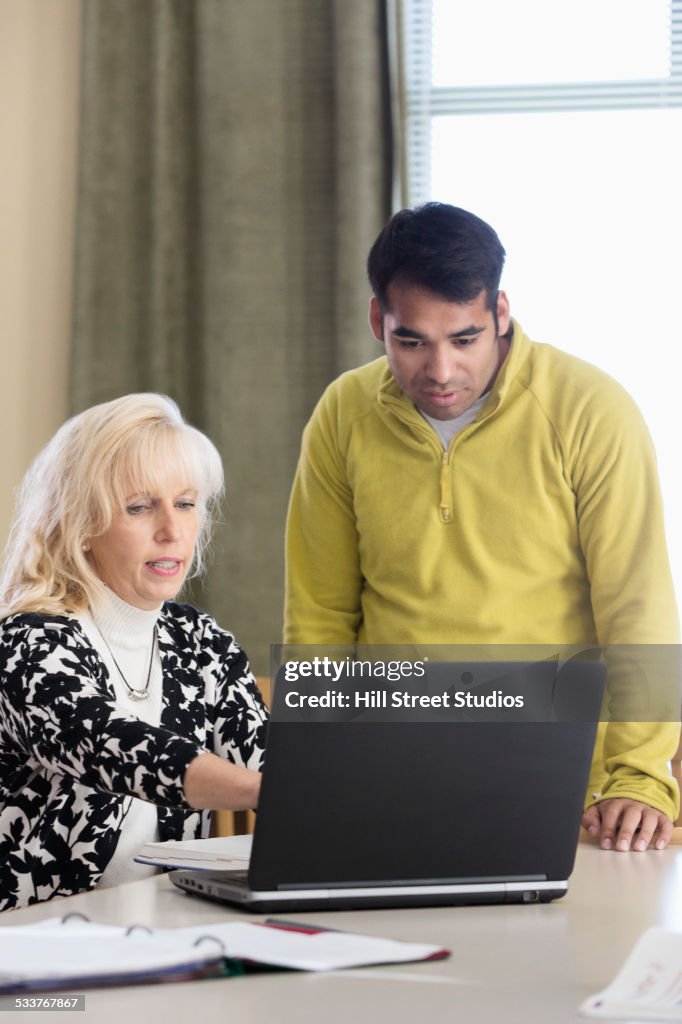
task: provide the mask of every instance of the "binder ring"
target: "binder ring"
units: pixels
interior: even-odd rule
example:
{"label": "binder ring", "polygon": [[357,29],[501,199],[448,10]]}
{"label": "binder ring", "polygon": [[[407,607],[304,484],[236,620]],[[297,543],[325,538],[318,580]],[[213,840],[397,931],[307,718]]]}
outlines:
{"label": "binder ring", "polygon": [[219,938],[209,934],[208,934],[197,937],[192,946],[197,946],[206,941],[211,941],[216,942],[219,946],[223,954],[227,955],[227,951],[224,942]]}
{"label": "binder ring", "polygon": [[153,930],[147,926],[140,924],[133,924],[126,929],[125,934],[124,932],[125,937],[129,936],[133,931],[138,930],[143,930],[149,934],[153,934]]}
{"label": "binder ring", "polygon": [[88,916],[81,912],[76,911],[72,911],[63,916],[60,922],[63,925],[67,923],[71,919],[79,919],[84,921],[90,923],[90,920]]}

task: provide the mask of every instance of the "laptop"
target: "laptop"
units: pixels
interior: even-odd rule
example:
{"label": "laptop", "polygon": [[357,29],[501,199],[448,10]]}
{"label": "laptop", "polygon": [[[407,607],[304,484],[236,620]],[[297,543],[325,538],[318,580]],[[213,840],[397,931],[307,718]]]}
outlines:
{"label": "laptop", "polygon": [[[444,663],[430,665],[426,689],[431,694],[451,694],[446,707],[391,708],[396,687],[361,684],[363,693],[383,694],[388,707],[362,705],[336,713],[301,707],[299,688],[277,684],[266,750],[260,799],[248,871],[173,870],[169,876],[174,884],[188,893],[258,912],[550,901],[565,895],[574,862],[606,672],[601,662],[573,660],[560,665],[552,660],[535,663]],[[329,692],[358,692],[358,679],[346,678]],[[524,694],[523,709],[510,701]]]}

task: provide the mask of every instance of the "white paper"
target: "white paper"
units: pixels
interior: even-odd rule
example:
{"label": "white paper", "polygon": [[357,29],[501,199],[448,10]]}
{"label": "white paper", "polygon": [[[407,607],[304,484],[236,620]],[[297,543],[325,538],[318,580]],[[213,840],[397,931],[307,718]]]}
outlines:
{"label": "white paper", "polygon": [[600,1018],[613,1018],[635,1021],[682,1021],[682,931],[674,931],[661,928],[650,928],[643,934],[613,982],[600,993],[589,998],[580,1006],[580,1013],[585,1016]]}
{"label": "white paper", "polygon": [[137,862],[166,867],[208,870],[247,870],[249,863],[253,835],[239,835],[206,839],[182,841],[171,841],[145,844],[134,858]]}

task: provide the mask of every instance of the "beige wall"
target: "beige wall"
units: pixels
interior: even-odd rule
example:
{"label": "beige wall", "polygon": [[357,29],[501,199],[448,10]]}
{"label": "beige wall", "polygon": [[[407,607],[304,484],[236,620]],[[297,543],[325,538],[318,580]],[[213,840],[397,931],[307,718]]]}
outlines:
{"label": "beige wall", "polygon": [[76,162],[80,0],[0,0],[0,333],[0,543],[4,545],[12,504],[13,491],[31,459],[67,414],[67,388]]}

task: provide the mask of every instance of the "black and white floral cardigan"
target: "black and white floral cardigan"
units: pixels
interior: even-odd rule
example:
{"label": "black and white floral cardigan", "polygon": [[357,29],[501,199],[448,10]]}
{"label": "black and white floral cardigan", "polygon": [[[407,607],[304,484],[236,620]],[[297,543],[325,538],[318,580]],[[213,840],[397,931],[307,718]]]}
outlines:
{"label": "black and white floral cardigan", "polygon": [[[116,703],[106,668],[75,618],[18,614],[1,623],[0,648],[0,909],[8,909],[94,888],[114,853],[132,795],[157,804],[160,839],[200,838],[208,834],[210,811],[193,811],[184,799],[183,780],[188,764],[205,749],[254,769],[261,768],[267,714],[245,656],[230,633],[220,629],[213,618],[187,605],[166,602],[158,619],[158,641],[163,673],[161,727],[154,727],[126,714]],[[206,691],[214,691],[214,700],[207,700]]]}

